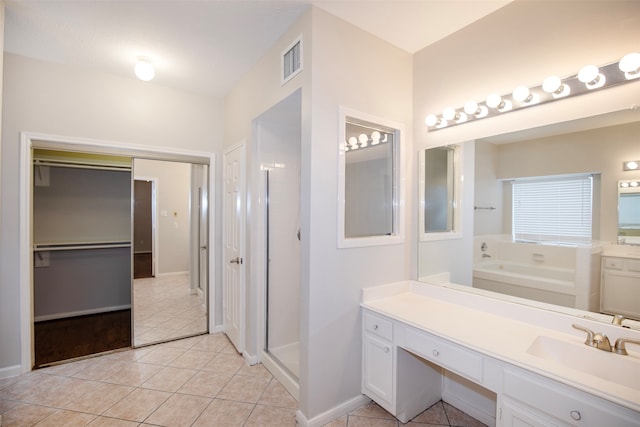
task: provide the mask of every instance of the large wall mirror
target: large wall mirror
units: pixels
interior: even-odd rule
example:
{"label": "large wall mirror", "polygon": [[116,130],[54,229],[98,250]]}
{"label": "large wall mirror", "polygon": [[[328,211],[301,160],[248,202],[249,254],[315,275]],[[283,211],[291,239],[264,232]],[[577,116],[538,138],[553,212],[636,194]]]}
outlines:
{"label": "large wall mirror", "polygon": [[339,184],[338,247],[366,246],[401,242],[403,234],[402,209],[403,205],[401,160],[402,156],[400,145],[402,134],[402,125],[354,111],[341,108],[340,113]]}
{"label": "large wall mirror", "polygon": [[[451,282],[475,292],[578,315],[591,311],[589,315],[609,322],[612,313],[603,308],[602,300],[605,290],[601,289],[601,261],[603,253],[622,244],[626,253],[640,253],[640,247],[634,245],[640,237],[640,188],[621,187],[621,181],[640,181],[640,171],[623,171],[623,162],[640,158],[638,111],[630,110],[520,132],[461,143],[465,148],[465,158],[461,165],[472,179],[465,182],[464,204],[461,208],[465,227],[465,236],[457,242],[445,241],[425,241],[420,230],[418,273],[419,280],[435,282],[441,273],[449,273]],[[551,237],[514,234],[514,215],[521,215],[521,202],[513,193],[519,184],[542,182],[540,200],[550,194],[549,183],[557,183],[562,204],[568,199],[578,200],[577,209],[583,209],[587,202],[592,213],[580,212],[564,226],[556,227],[563,235],[571,227],[581,225],[587,237],[558,237],[549,232]],[[627,300],[638,301],[637,314],[625,313],[627,318],[640,320],[640,288],[628,291]],[[566,212],[552,212],[550,226],[558,225]],[[522,224],[529,225],[538,220],[536,214]],[[420,216],[429,212],[421,206]],[[632,327],[640,326],[631,320]]]}

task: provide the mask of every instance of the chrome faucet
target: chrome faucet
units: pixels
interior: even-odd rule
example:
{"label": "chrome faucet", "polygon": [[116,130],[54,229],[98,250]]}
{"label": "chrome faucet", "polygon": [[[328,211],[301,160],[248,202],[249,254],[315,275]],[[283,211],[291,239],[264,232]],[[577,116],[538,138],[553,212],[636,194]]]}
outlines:
{"label": "chrome faucet", "polygon": [[618,338],[615,343],[615,347],[612,351],[618,354],[624,355],[628,355],[628,352],[626,350],[625,343],[629,343],[636,344],[640,345],[640,340],[627,338]]}
{"label": "chrome faucet", "polygon": [[587,337],[584,344],[604,351],[612,352],[612,348],[609,340],[607,336],[601,333],[595,333],[589,329],[585,327],[579,325],[573,324],[572,326],[573,328],[587,333]]}

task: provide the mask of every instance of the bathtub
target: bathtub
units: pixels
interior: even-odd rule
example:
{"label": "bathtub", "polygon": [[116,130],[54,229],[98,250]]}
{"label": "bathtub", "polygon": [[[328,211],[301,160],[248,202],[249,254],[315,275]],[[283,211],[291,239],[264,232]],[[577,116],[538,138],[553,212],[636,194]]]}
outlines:
{"label": "bathtub", "polygon": [[497,260],[476,263],[473,268],[473,287],[479,288],[523,298],[531,299],[547,303],[563,305],[569,307],[575,307],[576,292],[575,269],[554,267]]}

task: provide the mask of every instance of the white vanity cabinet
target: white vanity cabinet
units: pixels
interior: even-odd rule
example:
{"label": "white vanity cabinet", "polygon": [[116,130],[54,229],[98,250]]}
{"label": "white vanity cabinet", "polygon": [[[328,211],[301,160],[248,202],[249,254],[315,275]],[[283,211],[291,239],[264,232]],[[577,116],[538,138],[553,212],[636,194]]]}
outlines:
{"label": "white vanity cabinet", "polygon": [[503,383],[502,392],[498,394],[497,418],[496,423],[498,427],[525,426],[537,427],[542,426],[582,426],[597,427],[601,426],[634,427],[640,426],[640,414],[594,396],[525,370],[513,367],[505,367],[503,375]]}
{"label": "white vanity cabinet", "polygon": [[363,307],[363,371],[362,392],[405,424],[443,397],[443,374],[446,369],[497,395],[496,412],[488,416],[494,418],[497,427],[535,427],[572,426],[597,427],[604,426],[627,427],[640,427],[640,413],[496,358],[485,353],[454,342],[400,320],[394,319]]}
{"label": "white vanity cabinet", "polygon": [[640,287],[640,259],[611,256],[602,256],[601,302],[600,311],[604,313],[613,314],[621,314],[629,317],[640,318]]}

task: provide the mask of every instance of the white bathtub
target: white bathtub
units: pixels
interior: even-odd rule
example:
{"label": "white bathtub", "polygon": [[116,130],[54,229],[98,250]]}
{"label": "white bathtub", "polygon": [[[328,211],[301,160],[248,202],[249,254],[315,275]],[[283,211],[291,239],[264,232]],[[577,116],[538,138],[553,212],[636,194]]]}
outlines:
{"label": "white bathtub", "polygon": [[532,299],[548,303],[563,305],[574,308],[576,291],[575,274],[575,269],[544,266],[497,260],[476,263],[473,269],[473,287],[489,290],[519,297]]}

